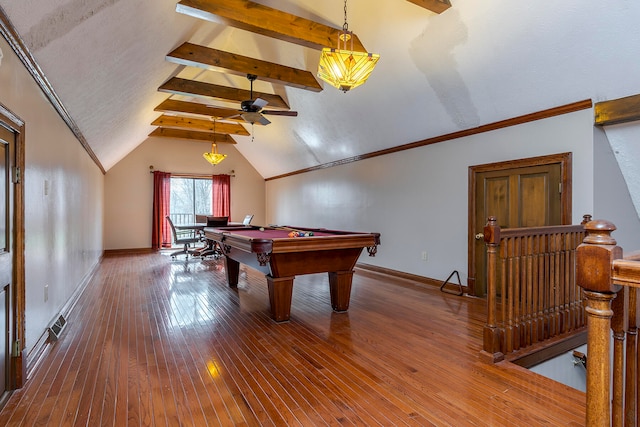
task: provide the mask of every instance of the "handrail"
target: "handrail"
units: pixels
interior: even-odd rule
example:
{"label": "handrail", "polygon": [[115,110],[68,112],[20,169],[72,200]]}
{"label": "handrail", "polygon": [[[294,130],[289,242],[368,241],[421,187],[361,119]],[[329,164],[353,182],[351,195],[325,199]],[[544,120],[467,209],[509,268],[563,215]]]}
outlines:
{"label": "handrail", "polygon": [[612,261],[612,281],[616,284],[623,286],[640,287],[640,273],[639,262],[636,260],[621,259]]}

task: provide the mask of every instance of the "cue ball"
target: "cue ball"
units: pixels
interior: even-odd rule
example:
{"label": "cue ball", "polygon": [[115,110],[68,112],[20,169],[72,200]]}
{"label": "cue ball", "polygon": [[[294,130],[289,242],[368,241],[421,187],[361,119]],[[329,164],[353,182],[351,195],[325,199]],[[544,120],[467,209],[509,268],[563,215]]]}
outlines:
{"label": "cue ball", "polygon": [[263,229],[265,228],[261,227],[260,226],[259,231],[263,232],[265,230]]}

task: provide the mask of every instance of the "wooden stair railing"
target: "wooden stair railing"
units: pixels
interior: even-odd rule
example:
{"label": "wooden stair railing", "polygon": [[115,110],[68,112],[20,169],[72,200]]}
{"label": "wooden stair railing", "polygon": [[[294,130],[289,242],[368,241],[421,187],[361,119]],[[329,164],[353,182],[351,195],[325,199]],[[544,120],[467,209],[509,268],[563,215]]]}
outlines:
{"label": "wooden stair railing", "polygon": [[501,229],[495,217],[490,217],[484,229],[484,239],[487,249],[487,320],[483,334],[483,348],[481,355],[483,360],[493,363],[503,360],[505,356],[557,337],[565,336],[585,326],[585,318],[582,293],[575,281],[575,251],[585,235],[584,226],[591,218],[586,214],[581,225],[568,225]]}
{"label": "wooden stair railing", "polygon": [[[586,302],[587,324],[587,404],[586,423],[587,427],[600,426],[638,426],[638,364],[639,363],[637,341],[638,303],[637,290],[640,286],[640,257],[637,253],[623,258],[623,249],[617,246],[611,234],[616,228],[614,224],[604,220],[590,221],[585,227],[587,234],[582,244],[578,247],[576,257],[576,281],[584,290]],[[611,352],[611,343],[613,337],[613,352]]]}

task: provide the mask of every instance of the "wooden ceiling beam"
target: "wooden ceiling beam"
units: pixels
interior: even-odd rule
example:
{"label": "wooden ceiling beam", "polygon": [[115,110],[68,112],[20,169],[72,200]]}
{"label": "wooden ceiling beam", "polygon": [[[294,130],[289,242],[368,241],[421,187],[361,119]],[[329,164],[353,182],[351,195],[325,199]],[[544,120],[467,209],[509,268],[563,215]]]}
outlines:
{"label": "wooden ceiling beam", "polygon": [[[182,113],[200,115],[218,118],[219,120],[247,123],[240,115],[242,111],[229,108],[213,106],[210,106],[195,102],[183,101],[171,99],[167,99],[160,104],[154,109],[155,111],[175,113]],[[255,125],[263,125],[256,121]]]}
{"label": "wooden ceiling beam", "polygon": [[435,13],[439,14],[451,7],[451,2],[448,0],[406,0],[419,6],[429,10]]}
{"label": "wooden ceiling beam", "polygon": [[260,80],[316,92],[322,91],[322,87],[315,77],[311,72],[277,64],[194,44],[185,42],[165,57],[167,61],[182,65],[191,66],[243,76],[250,74],[257,75]]}
{"label": "wooden ceiling beam", "polygon": [[[162,92],[191,96],[200,96],[229,101],[235,101],[239,102],[250,99],[251,95],[250,91],[191,80],[173,77],[157,89]],[[289,110],[289,105],[285,102],[283,98],[277,95],[253,91],[253,99],[260,98],[268,102],[269,107],[279,108]]]}
{"label": "wooden ceiling beam", "polygon": [[220,143],[236,144],[237,142],[229,135],[210,132],[206,132],[190,130],[186,130],[167,128],[160,127],[152,131],[149,135],[151,137],[162,137],[184,139]]}
{"label": "wooden ceiling beam", "polygon": [[[176,6],[177,12],[212,22],[220,23],[277,39],[319,50],[325,47],[336,47],[341,28],[334,28],[247,0],[181,0]],[[353,38],[353,50],[365,52],[367,51],[354,33]]]}
{"label": "wooden ceiling beam", "polygon": [[601,126],[626,123],[640,120],[640,94],[612,100],[595,103],[594,108],[594,124]]}
{"label": "wooden ceiling beam", "polygon": [[[167,99],[155,107],[154,111],[191,114],[204,116],[221,118],[223,117],[227,118],[241,111],[228,108],[211,106],[196,102],[184,101],[171,99]],[[242,121],[240,117],[235,118],[226,119],[233,121]]]}
{"label": "wooden ceiling beam", "polygon": [[199,119],[190,117],[178,116],[173,116],[164,114],[154,120],[151,124],[159,127],[189,129],[214,132],[221,134],[229,134],[249,136],[250,134],[243,126],[237,123],[214,122],[211,120]]}

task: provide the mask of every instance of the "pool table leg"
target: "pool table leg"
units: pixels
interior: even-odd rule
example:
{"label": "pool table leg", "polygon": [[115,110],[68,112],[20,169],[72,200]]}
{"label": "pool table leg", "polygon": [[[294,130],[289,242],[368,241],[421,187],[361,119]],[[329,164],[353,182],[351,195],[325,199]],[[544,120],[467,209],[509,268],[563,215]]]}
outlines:
{"label": "pool table leg", "polygon": [[239,267],[240,263],[237,261],[232,259],[225,255],[225,266],[227,277],[229,287],[237,287],[239,278]]}
{"label": "pool table leg", "polygon": [[331,302],[333,310],[338,312],[347,311],[349,307],[351,288],[352,283],[353,271],[341,271],[337,272],[328,272],[329,278]]}
{"label": "pool table leg", "polygon": [[290,318],[290,313],[292,297],[292,293],[294,277],[285,277],[275,278],[269,275],[266,275],[268,286],[270,303],[272,316],[275,321],[278,322],[288,321]]}

